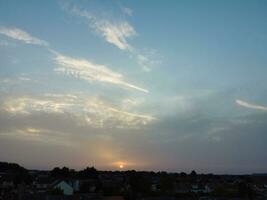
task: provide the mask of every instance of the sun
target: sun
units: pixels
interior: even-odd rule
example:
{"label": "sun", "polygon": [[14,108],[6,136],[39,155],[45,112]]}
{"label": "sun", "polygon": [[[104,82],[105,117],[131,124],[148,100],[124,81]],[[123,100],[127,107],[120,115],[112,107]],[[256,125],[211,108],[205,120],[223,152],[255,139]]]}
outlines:
{"label": "sun", "polygon": [[122,165],[121,163],[119,166],[120,169],[123,169],[124,167],[123,163]]}

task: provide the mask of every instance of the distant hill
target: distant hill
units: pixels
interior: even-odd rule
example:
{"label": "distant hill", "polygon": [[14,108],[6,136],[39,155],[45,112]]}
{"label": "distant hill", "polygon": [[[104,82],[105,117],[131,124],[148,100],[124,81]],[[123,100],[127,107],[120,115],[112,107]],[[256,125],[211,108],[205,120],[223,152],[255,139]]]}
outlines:
{"label": "distant hill", "polygon": [[5,173],[10,173],[23,172],[28,170],[15,163],[0,162],[0,172]]}
{"label": "distant hill", "polygon": [[10,177],[11,176],[15,183],[16,184],[22,183],[22,182],[26,183],[30,183],[31,181],[31,177],[28,172],[28,170],[21,166],[15,163],[0,162],[0,177],[4,178],[8,176]]}
{"label": "distant hill", "polygon": [[267,173],[255,173],[253,174],[251,175],[253,176],[267,176]]}

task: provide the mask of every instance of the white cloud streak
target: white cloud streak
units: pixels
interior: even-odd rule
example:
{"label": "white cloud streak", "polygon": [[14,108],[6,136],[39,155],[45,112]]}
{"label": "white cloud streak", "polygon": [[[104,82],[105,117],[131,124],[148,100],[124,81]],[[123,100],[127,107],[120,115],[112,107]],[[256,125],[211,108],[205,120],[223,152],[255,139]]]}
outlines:
{"label": "white cloud streak", "polygon": [[241,100],[238,100],[237,98],[236,102],[238,105],[248,108],[253,109],[265,111],[267,111],[267,107],[265,106],[258,105],[249,103],[245,101]]}
{"label": "white cloud streak", "polygon": [[116,72],[114,72],[105,66],[96,64],[84,59],[76,59],[62,55],[58,54],[55,59],[56,63],[62,67],[60,67],[55,69],[55,71],[64,73],[65,74],[70,75],[89,81],[97,81],[109,83],[122,86],[140,91],[147,93],[148,93],[148,90],[142,88],[129,83],[125,81],[122,75]]}
{"label": "white cloud streak", "polygon": [[[134,58],[139,66],[141,66],[144,71],[149,72],[153,66],[157,65],[161,62],[158,53],[155,52],[155,50],[146,50],[144,53],[129,44],[129,39],[130,39],[137,35],[137,33],[135,29],[130,23],[125,20],[118,20],[104,19],[93,13],[87,10],[83,10],[75,6],[71,6],[67,4],[62,7],[67,11],[72,14],[86,19],[88,23],[90,28],[92,29],[101,36],[109,43],[114,45],[120,49],[128,51],[130,57]],[[133,11],[130,9],[125,7],[121,7],[123,13],[127,14],[127,15],[131,16]]]}
{"label": "white cloud streak", "polygon": [[22,30],[18,28],[5,27],[1,26],[0,29],[0,34],[1,34],[13,39],[18,40],[27,44],[31,44],[43,46],[48,46],[48,43],[46,41],[38,39],[38,38],[32,36],[28,33],[23,30]]}
{"label": "white cloud streak", "polygon": [[[155,118],[149,115],[145,115],[133,113],[122,109],[113,107],[112,105],[97,98],[91,98],[89,99],[88,99],[85,106],[86,113],[86,118],[87,122],[93,126],[98,127],[106,127],[104,126],[112,127],[115,123],[117,128],[132,127],[138,127],[138,125],[145,125],[154,120],[155,120]],[[91,119],[92,113],[94,116],[98,116],[99,117]]]}
{"label": "white cloud streak", "polygon": [[[31,96],[27,96],[15,98],[6,99],[2,105],[2,109],[11,114],[16,115],[30,115],[36,113],[45,113],[70,114],[76,118],[79,124],[86,124],[96,128],[138,128],[142,125],[145,125],[157,119],[152,116],[145,114],[139,114],[128,111],[123,105],[115,107],[111,104],[96,97],[86,97],[82,95],[77,96],[70,94],[63,95],[59,94],[45,94],[37,97]],[[28,132],[34,132],[34,129],[29,129]]]}
{"label": "white cloud streak", "polygon": [[24,127],[26,128],[22,128],[14,130],[10,132],[0,132],[0,136],[9,138],[22,140],[34,142],[39,142],[52,144],[59,145],[63,145],[64,147],[69,146],[74,146],[73,140],[69,140],[67,136],[66,138],[66,132],[62,132],[46,129],[42,129],[30,127]]}
{"label": "white cloud streak", "polygon": [[60,95],[60,96],[45,95],[41,98],[31,97],[26,96],[12,99],[8,99],[4,104],[4,110],[10,113],[17,114],[17,113],[24,114],[31,114],[32,112],[36,112],[57,113],[63,113],[67,111],[71,111],[71,109],[74,105],[76,98],[75,96],[64,95],[64,96]]}
{"label": "white cloud streak", "polygon": [[67,10],[76,15],[87,19],[89,23],[89,26],[92,28],[103,37],[104,37],[107,42],[112,44],[123,50],[131,50],[132,47],[130,45],[127,40],[127,39],[132,37],[136,35],[136,32],[134,28],[126,21],[116,22],[117,23],[104,19],[100,19],[91,13],[85,10],[82,10],[76,7],[71,7],[73,8],[68,9],[67,7]]}
{"label": "white cloud streak", "polygon": [[96,30],[99,31],[106,40],[108,42],[114,45],[123,50],[126,49],[130,49],[132,48],[128,42],[127,43],[127,38],[134,36],[136,33],[134,29],[128,22],[124,22],[116,24],[107,21],[103,21],[103,22],[96,25]]}
{"label": "white cloud streak", "polygon": [[133,53],[137,62],[139,66],[141,66],[143,70],[147,72],[151,71],[151,69],[152,67],[157,65],[161,63],[161,57],[156,50],[150,49],[151,50],[146,50],[142,52],[138,52],[136,49]]}
{"label": "white cloud streak", "polygon": [[133,10],[127,7],[121,7],[123,13],[129,16],[132,16],[133,14]]}

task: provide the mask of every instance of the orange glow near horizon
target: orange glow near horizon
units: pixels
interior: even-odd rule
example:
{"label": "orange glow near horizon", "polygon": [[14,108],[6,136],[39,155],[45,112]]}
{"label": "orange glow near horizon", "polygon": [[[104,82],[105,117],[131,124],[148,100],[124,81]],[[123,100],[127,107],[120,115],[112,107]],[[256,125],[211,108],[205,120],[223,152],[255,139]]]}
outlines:
{"label": "orange glow near horizon", "polygon": [[119,161],[111,162],[109,165],[111,166],[113,170],[120,169],[118,170],[123,170],[127,169],[128,170],[136,168],[138,165],[137,166],[136,162],[129,161],[125,160],[121,161],[123,160],[117,160]]}

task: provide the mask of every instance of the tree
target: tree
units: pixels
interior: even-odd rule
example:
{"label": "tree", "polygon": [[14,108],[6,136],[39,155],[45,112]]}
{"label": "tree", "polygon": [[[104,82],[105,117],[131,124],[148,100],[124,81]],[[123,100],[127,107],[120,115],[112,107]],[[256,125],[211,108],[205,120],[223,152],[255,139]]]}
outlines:
{"label": "tree", "polygon": [[129,181],[132,189],[135,194],[140,193],[149,193],[151,189],[151,181],[149,177],[145,176],[145,174],[140,173],[136,172],[132,172],[129,178]]}
{"label": "tree", "polygon": [[245,197],[249,197],[247,198],[252,199],[254,195],[255,195],[253,190],[251,186],[246,182],[245,181],[241,181],[238,186],[238,190],[239,196],[244,198]]}
{"label": "tree", "polygon": [[98,171],[93,167],[89,167],[85,168],[85,169],[78,172],[78,177],[82,179],[91,179],[89,178],[93,179],[97,179],[98,177]]}
{"label": "tree", "polygon": [[32,178],[28,172],[28,170],[24,168],[19,165],[14,163],[0,162],[0,171],[2,172],[9,173],[13,175],[13,180],[14,178],[15,185],[17,185],[24,182],[24,183],[28,184],[31,183],[32,179]]}
{"label": "tree", "polygon": [[192,170],[190,174],[192,176],[197,176],[197,172],[196,174],[195,170]]}
{"label": "tree", "polygon": [[180,173],[181,177],[186,177],[187,174],[184,172],[182,172]]}
{"label": "tree", "polygon": [[174,186],[174,182],[173,178],[169,175],[167,174],[163,174],[162,176],[161,174],[160,181],[160,188],[162,192],[168,192],[173,190]]}
{"label": "tree", "polygon": [[69,168],[65,167],[61,168],[61,169],[58,167],[55,168],[50,172],[52,177],[59,178],[66,178],[70,177],[73,172],[73,170],[72,172]]}

